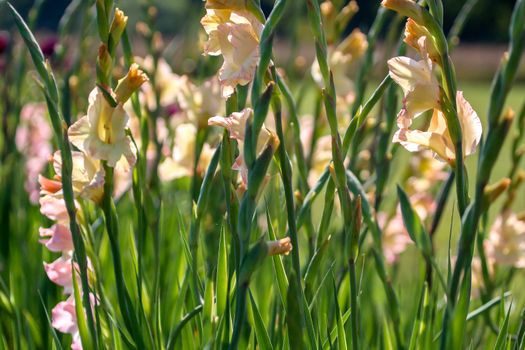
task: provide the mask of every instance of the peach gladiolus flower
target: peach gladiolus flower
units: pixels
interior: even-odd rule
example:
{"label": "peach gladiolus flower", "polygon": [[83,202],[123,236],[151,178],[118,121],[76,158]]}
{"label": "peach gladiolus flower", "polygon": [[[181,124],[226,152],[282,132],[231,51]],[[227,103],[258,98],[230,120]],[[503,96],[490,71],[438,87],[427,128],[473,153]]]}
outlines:
{"label": "peach gladiolus flower", "polygon": [[81,151],[96,159],[105,160],[109,166],[114,167],[119,160],[124,157],[131,166],[135,164],[136,158],[135,154],[131,147],[130,141],[125,132],[125,129],[129,118],[123,108],[122,103],[118,103],[117,107],[112,107],[104,97],[99,88],[94,88],[89,96],[88,114],[71,125],[68,131],[70,141],[74,145]]}
{"label": "peach gladiolus flower", "polygon": [[[448,130],[446,119],[442,111],[435,108],[427,131],[411,130],[407,128],[400,128],[394,135],[393,142],[401,143],[408,151],[413,152],[425,149],[430,149],[441,159],[453,164],[456,158],[454,145]],[[480,141],[482,132],[481,122],[477,114],[463,96],[462,92],[458,91],[456,96],[457,110],[462,132],[463,144],[463,155],[467,156],[474,153],[477,145]]]}
{"label": "peach gladiolus flower", "polygon": [[393,10],[399,13],[400,15],[409,17],[415,20],[416,22],[421,23],[423,22],[422,17],[422,9],[420,5],[416,1],[412,0],[382,0],[381,5],[386,8]]}
{"label": "peach gladiolus flower", "polygon": [[252,81],[257,63],[260,55],[259,48],[259,41],[263,28],[263,24],[251,13],[245,10],[217,9],[206,9],[206,15],[202,18],[201,23],[209,37],[204,49],[204,54],[214,56],[223,55],[224,62],[219,72],[219,79],[221,83],[223,97],[228,97],[233,93],[236,85],[246,85]]}
{"label": "peach gladiolus flower", "polygon": [[[211,125],[220,126],[228,130],[230,134],[230,138],[234,139],[238,142],[239,150],[239,154],[232,167],[232,169],[240,171],[241,177],[244,184],[247,184],[248,171],[247,166],[244,160],[244,146],[246,122],[253,114],[253,110],[250,108],[246,108],[241,111],[233,113],[227,117],[216,116],[209,119],[207,124]],[[259,154],[272,136],[273,132],[268,129],[263,125],[258,138],[256,149],[256,153]]]}
{"label": "peach gladiolus flower", "polygon": [[426,37],[421,37],[418,42],[420,48],[422,52],[422,59],[418,61],[411,58],[402,56],[393,58],[388,60],[389,74],[392,79],[401,87],[404,93],[403,108],[398,117],[398,126],[406,128],[410,126],[412,119],[416,117],[427,110],[440,107],[440,95],[439,84],[433,72],[432,62],[429,57],[426,51]]}
{"label": "peach gladiolus flower", "polygon": [[520,268],[525,268],[525,219],[508,210],[506,210],[498,216],[491,229],[485,244],[487,256],[490,260],[498,264]]}
{"label": "peach gladiolus flower", "polygon": [[431,38],[431,34],[425,27],[418,24],[412,19],[408,18],[405,26],[404,39],[405,43],[413,48],[417,51],[423,56],[428,52],[428,56],[433,62],[437,62],[439,58],[439,54],[437,49],[435,45],[432,40],[426,40],[426,50],[421,50],[421,46],[419,42],[422,37]]}

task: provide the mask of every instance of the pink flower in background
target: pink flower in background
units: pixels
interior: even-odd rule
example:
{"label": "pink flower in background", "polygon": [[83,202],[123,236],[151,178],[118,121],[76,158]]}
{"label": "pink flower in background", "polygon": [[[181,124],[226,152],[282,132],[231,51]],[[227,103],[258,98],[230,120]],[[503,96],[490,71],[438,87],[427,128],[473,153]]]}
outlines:
{"label": "pink flower in background", "polygon": [[73,244],[71,232],[67,226],[60,224],[56,224],[49,228],[40,228],[39,230],[41,238],[39,242],[45,245],[50,251],[54,252],[58,252],[69,251],[73,250]]}
{"label": "pink flower in background", "polygon": [[71,294],[73,290],[72,279],[72,262],[71,257],[65,257],[63,256],[48,264],[44,262],[44,268],[49,279],[54,283],[60,286],[64,287],[64,294]]}
{"label": "pink flower in background", "polygon": [[405,251],[412,241],[404,225],[400,211],[398,210],[397,214],[393,217],[389,219],[385,213],[379,213],[377,216],[378,223],[382,229],[383,252],[388,263],[391,264],[395,263],[399,255]]}
{"label": "pink flower in background", "polygon": [[37,204],[39,199],[38,176],[44,169],[52,152],[51,140],[52,138],[52,130],[47,120],[46,111],[46,106],[42,103],[29,103],[24,105],[20,113],[20,124],[17,129],[15,140],[17,148],[24,156],[26,161],[25,165],[26,171],[26,175],[25,188],[29,195],[30,200],[33,204]]}
{"label": "pink flower in background", "polygon": [[10,43],[10,37],[9,32],[5,31],[0,31],[0,55],[4,53],[8,47]]}
{"label": "pink flower in background", "polygon": [[485,246],[487,258],[497,264],[519,268],[525,268],[525,219],[517,215],[510,210],[506,210],[498,216],[490,230],[490,232],[485,242]]}

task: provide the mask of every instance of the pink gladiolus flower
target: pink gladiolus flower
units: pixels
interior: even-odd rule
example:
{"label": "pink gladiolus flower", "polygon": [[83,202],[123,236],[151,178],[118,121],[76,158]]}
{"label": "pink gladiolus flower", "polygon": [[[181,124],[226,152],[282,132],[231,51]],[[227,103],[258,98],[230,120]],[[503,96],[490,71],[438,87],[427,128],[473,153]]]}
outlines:
{"label": "pink gladiolus flower", "polygon": [[497,217],[491,229],[485,244],[487,258],[495,263],[507,266],[512,266],[518,268],[525,268],[525,220],[509,210],[506,210]]}
{"label": "pink gladiolus flower", "polygon": [[50,251],[57,252],[65,252],[73,250],[73,243],[71,233],[68,227],[64,225],[60,224],[56,224],[49,228],[40,228],[39,230],[41,238],[39,242],[45,245]]}
{"label": "pink gladiolus flower", "polygon": [[[239,150],[239,154],[231,169],[240,171],[241,177],[244,184],[247,184],[248,171],[247,166],[244,160],[243,151],[245,136],[246,121],[253,115],[253,110],[249,108],[246,108],[240,112],[234,112],[228,117],[215,116],[208,120],[208,124],[211,125],[220,126],[228,130],[230,134],[230,138],[234,139],[238,142]],[[257,143],[257,154],[262,151],[263,148],[271,137],[273,132],[263,126],[259,135]]]}
{"label": "pink gladiolus flower", "polygon": [[69,218],[68,214],[63,197],[60,195],[52,196],[54,195],[46,195],[41,197],[39,201],[40,205],[40,210],[41,214],[47,217],[51,220],[56,221],[60,223],[69,223]]}
{"label": "pink gladiolus flower", "polygon": [[44,263],[44,268],[49,279],[54,283],[63,287],[64,287],[64,294],[71,294],[73,290],[72,279],[72,262],[70,257],[66,257],[62,256],[51,263]]}
{"label": "pink gladiolus flower", "polygon": [[63,333],[74,334],[78,332],[77,318],[76,315],[75,302],[73,296],[70,296],[68,299],[57,304],[52,310],[52,326],[56,329]]}

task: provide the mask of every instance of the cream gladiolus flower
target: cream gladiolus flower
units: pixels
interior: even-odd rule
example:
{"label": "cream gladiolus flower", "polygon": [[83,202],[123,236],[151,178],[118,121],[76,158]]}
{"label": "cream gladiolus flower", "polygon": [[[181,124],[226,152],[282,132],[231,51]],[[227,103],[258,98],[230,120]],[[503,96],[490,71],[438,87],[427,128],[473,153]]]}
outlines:
{"label": "cream gladiolus flower", "polygon": [[[164,160],[159,166],[159,176],[162,181],[170,181],[175,179],[193,175],[195,163],[195,153],[197,129],[192,123],[186,123],[180,125],[177,127],[172,155]],[[206,170],[212,157],[213,151],[208,144],[204,144],[202,149],[196,171],[200,173]]]}
{"label": "cream gladiolus flower", "polygon": [[[453,164],[456,158],[454,145],[451,138],[447,125],[445,116],[442,111],[435,108],[427,131],[413,130],[401,127],[394,135],[393,142],[401,143],[408,151],[413,152],[428,149],[432,150],[439,158]],[[463,145],[463,155],[467,156],[475,152],[476,147],[481,139],[482,129],[481,122],[477,114],[463,96],[462,92],[458,91],[456,96],[457,110],[462,131]]]}
{"label": "cream gladiolus flower", "polygon": [[129,118],[120,102],[116,107],[112,107],[104,97],[99,88],[95,88],[89,95],[89,105],[87,115],[81,118],[71,126],[68,131],[70,141],[74,145],[81,151],[96,159],[105,160],[109,166],[114,167],[119,160],[124,157],[130,166],[134,165],[137,157],[131,147],[131,143],[125,131],[126,126]]}
{"label": "cream gladiolus flower", "polygon": [[263,24],[251,13],[245,10],[219,9],[206,9],[206,15],[202,18],[201,23],[209,37],[204,50],[204,54],[208,55],[217,56],[222,54],[224,62],[219,72],[219,79],[221,83],[223,97],[228,97],[233,93],[236,85],[246,85],[253,79],[255,70],[259,57],[259,41],[263,28]]}
{"label": "cream gladiolus flower", "polygon": [[388,60],[389,74],[392,79],[401,87],[404,93],[403,108],[398,117],[398,123],[399,127],[409,127],[413,118],[430,109],[436,108],[440,108],[440,93],[439,84],[433,72],[433,66],[426,50],[426,37],[421,37],[418,42],[422,55],[422,59],[418,61],[411,58],[402,56],[393,58]]}
{"label": "cream gladiolus flower", "polygon": [[223,113],[223,101],[221,97],[220,85],[218,79],[214,77],[205,81],[198,86],[191,82],[188,76],[180,77],[179,91],[177,95],[178,106],[185,115],[186,119],[190,121],[200,128],[205,128],[207,125],[208,119],[216,115]]}

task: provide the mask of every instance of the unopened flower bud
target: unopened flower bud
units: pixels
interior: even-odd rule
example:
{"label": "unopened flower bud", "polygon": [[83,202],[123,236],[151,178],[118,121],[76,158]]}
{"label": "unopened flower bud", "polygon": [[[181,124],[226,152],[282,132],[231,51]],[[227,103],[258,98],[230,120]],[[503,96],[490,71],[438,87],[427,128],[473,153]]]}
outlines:
{"label": "unopened flower bud", "polygon": [[328,43],[328,44],[332,44],[335,40],[337,36],[336,18],[338,12],[336,8],[331,1],[326,1],[320,4],[320,8],[322,19],[322,21]]}
{"label": "unopened flower bud", "polygon": [[339,13],[336,18],[336,22],[338,29],[339,27],[342,31],[347,26],[349,22],[359,10],[359,6],[355,0],[351,0],[347,5],[343,7]]}
{"label": "unopened flower bud", "polygon": [[116,100],[121,103],[125,103],[131,96],[144,82],[148,81],[147,75],[141,70],[140,70],[138,65],[134,63],[131,65],[127,74],[124,78],[120,80],[115,91]]}
{"label": "unopened flower bud", "polygon": [[269,256],[278,255],[288,255],[289,253],[293,248],[292,246],[290,237],[287,237],[282,239],[273,241],[268,241],[266,242],[268,247],[268,254]]}
{"label": "unopened flower bud", "polygon": [[98,80],[101,84],[108,85],[109,77],[111,73],[112,61],[111,57],[108,51],[108,47],[104,44],[101,44],[99,48],[99,52],[97,60],[97,74]]}
{"label": "unopened flower bud", "polygon": [[380,4],[386,8],[393,10],[397,12],[401,15],[414,19],[417,23],[422,24],[423,22],[422,7],[412,0],[383,0]]}
{"label": "unopened flower bud", "polygon": [[275,153],[275,151],[279,146],[280,142],[278,137],[277,134],[269,130],[268,130],[270,134],[269,138],[267,142],[268,145],[271,146],[272,149]]}
{"label": "unopened flower bud", "polygon": [[[405,27],[405,34],[404,42],[415,49],[421,54],[423,54],[421,46],[419,42],[420,38],[423,37],[431,38],[432,36],[426,27],[418,24],[412,19],[408,17]],[[426,40],[425,44],[425,48],[429,56],[432,61],[437,62],[439,58],[439,53],[433,41],[434,40]]]}
{"label": "unopened flower bud", "polygon": [[121,36],[124,31],[127,24],[128,18],[121,9],[116,8],[112,24],[110,30],[110,37],[111,51],[112,53],[120,40]]}
{"label": "unopened flower bud", "polygon": [[489,204],[493,202],[511,185],[511,180],[508,178],[504,178],[499,181],[491,185],[486,186],[485,190],[484,191],[484,198],[486,205],[491,205]]}
{"label": "unopened flower bud", "polygon": [[245,0],[207,0],[205,5],[206,9],[214,9],[233,10],[237,10],[246,8],[245,4]]}
{"label": "unopened flower bud", "polygon": [[353,60],[354,60],[362,56],[368,48],[368,44],[366,35],[361,32],[357,27],[344,40],[338,47],[340,51],[347,55],[351,55]]}

